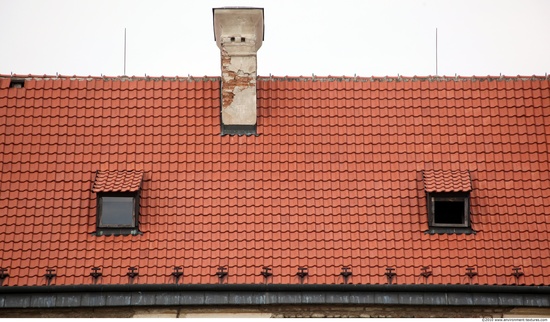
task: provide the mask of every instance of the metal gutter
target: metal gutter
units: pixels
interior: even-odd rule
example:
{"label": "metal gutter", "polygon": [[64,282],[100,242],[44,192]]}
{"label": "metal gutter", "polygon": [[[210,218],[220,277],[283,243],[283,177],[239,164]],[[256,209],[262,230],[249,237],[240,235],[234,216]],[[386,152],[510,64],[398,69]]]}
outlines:
{"label": "metal gutter", "polygon": [[519,286],[497,285],[456,285],[446,284],[438,285],[414,284],[402,285],[338,284],[311,285],[303,284],[177,284],[123,284],[113,285],[88,284],[84,285],[20,286],[6,286],[0,287],[0,294],[29,293],[63,293],[86,292],[390,292],[409,292],[454,293],[503,293],[526,294],[550,294],[550,286]]}
{"label": "metal gutter", "polygon": [[348,304],[353,305],[405,305],[438,306],[469,306],[550,307],[550,286],[510,286],[488,285],[361,285],[348,284],[318,285],[287,284],[146,284],[105,285],[89,284],[87,285],[33,286],[8,286],[0,287],[0,309],[23,308],[139,307],[174,306],[210,306],[283,305],[309,305],[313,304],[334,305]]}

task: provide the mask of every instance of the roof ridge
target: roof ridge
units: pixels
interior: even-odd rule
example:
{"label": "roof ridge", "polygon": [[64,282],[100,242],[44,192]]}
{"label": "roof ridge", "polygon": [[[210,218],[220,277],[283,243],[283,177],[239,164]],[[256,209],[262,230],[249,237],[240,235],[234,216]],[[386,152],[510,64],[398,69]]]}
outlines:
{"label": "roof ridge", "polygon": [[[392,82],[439,81],[515,81],[519,80],[523,81],[532,80],[550,80],[550,75],[546,73],[545,75],[522,75],[510,76],[504,75],[494,76],[490,75],[484,76],[462,76],[458,75],[452,76],[436,76],[432,75],[424,76],[405,76],[401,75],[393,76],[345,76],[334,76],[330,75],[324,76],[320,76],[313,74],[310,76],[275,76],[270,74],[269,76],[258,76],[258,80],[263,81],[267,80],[302,81],[312,81],[328,82],[337,81],[376,82]],[[176,76],[108,76],[104,75],[96,76],[63,75],[57,74],[58,75],[15,74],[0,74],[0,78],[15,78],[31,80],[33,79],[54,80],[109,80],[132,81],[144,80],[147,81],[219,81],[221,76]]]}
{"label": "roof ridge", "polygon": [[494,76],[489,75],[487,76],[462,76],[458,75],[452,76],[435,76],[431,75],[425,76],[404,76],[400,75],[396,76],[369,76],[365,77],[353,75],[355,76],[319,76],[312,74],[312,76],[275,76],[271,75],[267,76],[258,76],[258,80],[262,81],[269,80],[274,80],[278,81],[282,80],[287,81],[317,81],[321,82],[344,81],[348,82],[352,81],[359,82],[394,82],[437,81],[515,81],[519,80],[523,81],[534,80],[550,80],[549,74],[541,75],[524,76],[520,75],[514,76],[508,76],[504,75]]}
{"label": "roof ridge", "polygon": [[29,80],[33,80],[37,79],[44,80],[102,80],[138,81],[140,80],[151,81],[217,81],[222,78],[218,76],[194,76],[190,75],[186,76],[147,76],[149,75],[141,76],[105,76],[107,75],[95,76],[61,75],[60,74],[52,75],[43,74],[45,75],[25,74],[0,74],[0,78],[15,78]]}

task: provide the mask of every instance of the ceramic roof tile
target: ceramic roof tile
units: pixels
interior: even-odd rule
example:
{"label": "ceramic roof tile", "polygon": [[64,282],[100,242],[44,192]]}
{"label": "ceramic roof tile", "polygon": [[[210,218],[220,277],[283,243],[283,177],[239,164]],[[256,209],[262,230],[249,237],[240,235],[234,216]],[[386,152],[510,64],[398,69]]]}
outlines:
{"label": "ceramic roof tile", "polygon": [[[308,283],[329,284],[343,282],[338,274],[344,264],[353,267],[353,283],[386,284],[385,267],[395,266],[399,284],[418,284],[422,266],[430,266],[434,273],[427,282],[433,284],[466,284],[465,266],[475,266],[479,273],[473,283],[512,284],[512,267],[520,266],[525,275],[519,284],[550,285],[548,221],[545,211],[550,205],[548,145],[549,138],[550,82],[546,79],[436,78],[423,81],[417,78],[258,78],[258,137],[219,136],[219,78],[168,78],[104,79],[35,77],[25,83],[26,89],[9,89],[9,76],[1,76],[0,83],[0,159],[2,163],[0,184],[0,233],[1,265],[10,271],[4,285],[45,285],[43,275],[48,267],[56,268],[55,285],[91,283],[88,273],[94,265],[102,267],[102,283],[127,283],[128,266],[139,266],[139,283],[166,283],[172,266],[183,266],[182,283],[218,283],[215,271],[219,265],[228,265],[231,283],[264,283],[259,271],[264,264],[272,267],[277,283],[300,283],[295,274],[298,266],[310,267]],[[140,236],[95,236],[96,191],[136,189],[141,181]],[[472,191],[472,220],[476,235],[426,235],[427,217],[425,191]]]}
{"label": "ceramic roof tile", "polygon": [[98,171],[96,174],[95,180],[91,191],[96,193],[103,192],[135,192],[140,189],[143,178],[143,171],[139,170],[126,170],[122,171]]}
{"label": "ceramic roof tile", "polygon": [[469,171],[453,170],[427,170],[423,172],[424,188],[426,192],[468,192],[472,190],[472,185]]}

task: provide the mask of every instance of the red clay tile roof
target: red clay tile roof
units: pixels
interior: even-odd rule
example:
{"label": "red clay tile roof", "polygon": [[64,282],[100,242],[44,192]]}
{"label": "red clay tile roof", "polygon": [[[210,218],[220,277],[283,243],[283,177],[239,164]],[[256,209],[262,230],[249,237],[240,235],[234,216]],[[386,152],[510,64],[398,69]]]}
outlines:
{"label": "red clay tile roof", "polygon": [[135,192],[140,189],[143,176],[143,171],[139,170],[128,170],[126,171],[98,171],[95,177],[95,180],[92,189],[93,192]]}
{"label": "red clay tile roof", "polygon": [[[133,283],[172,283],[172,266],[184,266],[180,283],[219,283],[215,272],[220,264],[228,267],[227,283],[263,283],[262,266],[272,267],[272,283],[300,283],[296,273],[300,266],[309,268],[308,284],[342,283],[341,266],[351,266],[350,284],[384,284],[386,266],[396,267],[397,284],[424,283],[420,267],[429,266],[433,273],[428,284],[467,284],[466,267],[473,266],[478,273],[473,282],[481,284],[513,284],[512,267],[519,266],[525,274],[519,283],[550,285],[550,173],[549,169],[550,115],[550,81],[543,78],[390,78],[386,79],[322,78],[258,78],[259,136],[220,136],[220,78],[144,79],[30,77],[21,89],[9,88],[9,76],[0,77],[0,266],[9,269],[4,285],[45,285],[46,268],[57,268],[52,285],[93,283],[89,274],[94,265],[102,268],[101,284],[127,283],[128,266],[138,266],[139,276]],[[96,196],[91,189],[96,171],[122,171],[141,168],[145,172],[140,203],[140,236],[95,236]],[[426,235],[428,223],[422,171],[469,171],[474,188],[471,193],[471,221],[476,234]]]}
{"label": "red clay tile roof", "polygon": [[472,190],[472,186],[469,172],[462,170],[427,170],[423,172],[424,187],[426,192],[468,192]]}

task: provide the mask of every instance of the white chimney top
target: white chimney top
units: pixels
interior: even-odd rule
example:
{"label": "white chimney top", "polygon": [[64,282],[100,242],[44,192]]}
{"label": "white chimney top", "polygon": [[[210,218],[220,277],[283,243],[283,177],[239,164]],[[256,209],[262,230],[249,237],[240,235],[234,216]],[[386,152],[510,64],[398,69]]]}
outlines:
{"label": "white chimney top", "polygon": [[256,92],[257,62],[256,53],[262,44],[264,31],[263,8],[229,7],[227,8],[213,8],[215,40],[221,52],[222,90],[222,135],[224,127],[227,133],[255,133],[257,113],[256,108]]}

